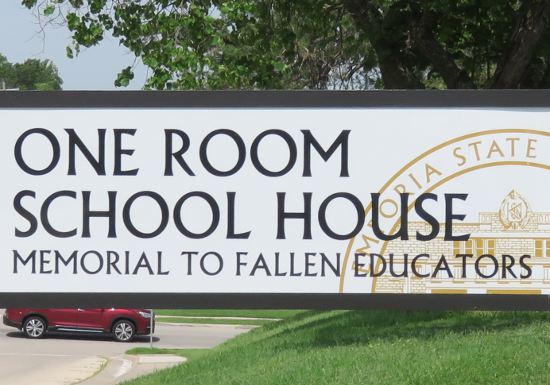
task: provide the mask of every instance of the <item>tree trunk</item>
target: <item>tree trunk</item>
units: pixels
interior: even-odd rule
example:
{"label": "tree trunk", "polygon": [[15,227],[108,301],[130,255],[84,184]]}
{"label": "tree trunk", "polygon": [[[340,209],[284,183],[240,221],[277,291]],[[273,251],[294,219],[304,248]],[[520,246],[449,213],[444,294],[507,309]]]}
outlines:
{"label": "tree trunk", "polygon": [[521,6],[516,24],[508,40],[507,47],[501,60],[498,64],[493,79],[491,87],[500,89],[511,88],[518,88],[536,49],[545,29],[546,23],[550,13],[550,0],[525,0]]}
{"label": "tree trunk", "polygon": [[464,70],[458,67],[453,58],[436,39],[434,32],[439,18],[437,14],[429,11],[423,11],[416,21],[412,21],[411,34],[413,38],[413,43],[421,55],[425,57],[432,67],[443,79],[448,89],[468,89],[475,88],[473,81]]}
{"label": "tree trunk", "polygon": [[[384,19],[379,9],[371,1],[357,0],[344,0],[343,3],[345,8],[353,18],[357,26],[366,33],[377,55],[380,69],[385,88],[390,89],[407,89],[424,88],[423,84],[410,73],[407,70],[406,66],[403,62],[403,54],[399,47],[399,37],[384,28]],[[389,12],[395,11],[390,8]]]}

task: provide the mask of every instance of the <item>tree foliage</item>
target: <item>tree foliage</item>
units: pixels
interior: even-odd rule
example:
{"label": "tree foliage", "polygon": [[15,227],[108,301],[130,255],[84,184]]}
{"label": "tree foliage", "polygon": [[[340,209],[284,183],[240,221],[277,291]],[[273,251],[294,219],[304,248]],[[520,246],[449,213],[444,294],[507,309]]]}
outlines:
{"label": "tree foliage", "polygon": [[63,82],[58,73],[57,67],[49,60],[28,59],[22,63],[17,63],[13,64],[8,61],[7,58],[0,54],[0,87],[11,88],[17,88],[21,90],[60,90]]}
{"label": "tree foliage", "polygon": [[[158,89],[304,89],[439,88],[538,88],[550,86],[550,30],[547,26],[550,10],[550,0],[303,0],[297,1],[266,0],[23,0],[23,4],[49,19],[64,21],[72,33],[73,43],[67,54],[72,57],[82,46],[89,47],[100,43],[108,30],[152,70],[145,87]],[[120,72],[116,85],[127,85],[133,75],[129,66]]]}

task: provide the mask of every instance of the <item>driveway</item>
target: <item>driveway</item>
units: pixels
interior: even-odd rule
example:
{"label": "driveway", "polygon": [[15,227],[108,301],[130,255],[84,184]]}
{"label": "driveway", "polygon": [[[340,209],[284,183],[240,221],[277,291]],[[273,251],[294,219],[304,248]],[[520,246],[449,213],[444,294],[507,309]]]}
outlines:
{"label": "driveway", "polygon": [[[89,377],[100,370],[109,362],[108,368],[113,378],[113,385],[119,379],[126,379],[135,363],[124,356],[124,352],[133,347],[149,347],[149,337],[138,336],[133,342],[127,343],[116,342],[107,337],[59,334],[52,334],[41,340],[31,340],[24,337],[23,333],[13,328],[1,324],[0,329],[0,382],[12,385],[34,384],[47,385],[70,385]],[[237,335],[249,330],[249,328],[231,325],[178,325],[157,323],[152,346],[160,348],[211,348]]]}

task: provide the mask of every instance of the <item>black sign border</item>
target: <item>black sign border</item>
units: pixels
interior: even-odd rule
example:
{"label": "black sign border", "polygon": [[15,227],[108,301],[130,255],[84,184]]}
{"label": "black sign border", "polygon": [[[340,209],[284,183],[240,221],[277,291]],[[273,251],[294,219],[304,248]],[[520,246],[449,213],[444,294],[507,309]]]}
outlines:
{"label": "black sign border", "polygon": [[298,293],[71,293],[59,292],[57,293],[0,293],[0,306],[6,308],[12,307],[53,308],[109,308],[113,307],[140,308],[193,309],[316,309],[320,310],[337,309],[389,309],[414,310],[550,310],[550,295],[500,294],[404,294],[382,293],[345,293],[341,294],[323,293],[302,294]]}
{"label": "black sign border", "polygon": [[381,108],[442,108],[474,108],[495,107],[510,108],[517,107],[525,108],[550,107],[550,90],[396,90],[374,91],[4,91],[0,92],[0,108],[165,108]]}
{"label": "black sign border", "polygon": [[[550,108],[550,90],[398,90],[394,91],[178,91],[168,92],[134,91],[48,91],[33,92],[11,91],[0,92],[0,109],[61,109],[80,108],[123,109],[220,108],[479,108]],[[478,294],[426,294],[344,293],[340,294],[310,293],[79,293],[7,293],[0,293],[0,307],[92,307],[191,308],[198,309],[213,308],[228,309],[232,308],[263,309],[392,309],[415,310],[421,309],[444,310],[550,310],[550,295]]]}

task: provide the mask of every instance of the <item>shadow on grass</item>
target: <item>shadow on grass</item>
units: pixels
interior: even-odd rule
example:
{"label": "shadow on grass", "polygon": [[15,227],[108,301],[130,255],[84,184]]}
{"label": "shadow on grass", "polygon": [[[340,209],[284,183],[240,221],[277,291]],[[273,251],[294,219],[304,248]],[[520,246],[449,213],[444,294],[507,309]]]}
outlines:
{"label": "shadow on grass", "polygon": [[[255,342],[271,340],[283,349],[289,348],[298,349],[302,348],[343,346],[348,345],[364,345],[374,342],[389,342],[400,339],[406,339],[429,340],[451,334],[465,335],[475,333],[501,332],[510,329],[543,323],[550,322],[550,313],[544,312],[475,312],[409,311],[348,311],[325,313],[324,318],[322,312],[309,312],[269,327],[273,331],[266,337]],[[285,335],[289,338],[279,338]]]}

